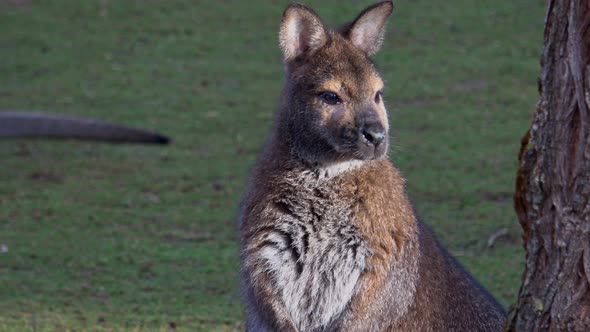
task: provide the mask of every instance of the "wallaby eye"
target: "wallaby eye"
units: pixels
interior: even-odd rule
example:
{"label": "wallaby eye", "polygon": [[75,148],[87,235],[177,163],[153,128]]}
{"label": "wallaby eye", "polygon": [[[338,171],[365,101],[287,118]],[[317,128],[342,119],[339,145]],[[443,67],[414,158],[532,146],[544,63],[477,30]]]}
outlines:
{"label": "wallaby eye", "polygon": [[342,101],[339,96],[335,93],[330,91],[325,91],[327,92],[323,92],[319,95],[323,102],[327,103],[325,104],[333,105],[340,104]]}
{"label": "wallaby eye", "polygon": [[375,103],[380,103],[380,102],[382,98],[382,92],[381,90],[379,91],[375,94]]}

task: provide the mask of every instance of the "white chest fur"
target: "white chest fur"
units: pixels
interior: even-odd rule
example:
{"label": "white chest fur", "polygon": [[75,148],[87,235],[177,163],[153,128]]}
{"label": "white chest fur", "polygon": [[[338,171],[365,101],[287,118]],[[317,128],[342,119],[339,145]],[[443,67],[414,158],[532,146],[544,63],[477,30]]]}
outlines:
{"label": "white chest fur", "polygon": [[266,246],[259,251],[260,259],[264,261],[269,273],[273,276],[275,286],[295,325],[303,332],[327,326],[338,314],[342,312],[354,294],[358,280],[365,266],[365,261],[369,251],[354,229],[348,223],[340,222],[313,227],[284,216],[276,230],[266,234]]}
{"label": "white chest fur", "polygon": [[280,193],[267,203],[266,210],[262,214],[263,218],[270,218],[272,222],[255,233],[255,237],[250,239],[246,249],[250,256],[248,261],[254,266],[251,277],[255,280],[260,273],[272,279],[273,302],[278,301],[293,324],[301,331],[323,330],[338,318],[356,293],[361,275],[365,269],[370,252],[354,221],[357,195],[342,194],[341,188],[342,184],[337,174],[358,166],[349,164],[345,169],[324,169],[319,172],[306,172],[287,174],[281,178]]}

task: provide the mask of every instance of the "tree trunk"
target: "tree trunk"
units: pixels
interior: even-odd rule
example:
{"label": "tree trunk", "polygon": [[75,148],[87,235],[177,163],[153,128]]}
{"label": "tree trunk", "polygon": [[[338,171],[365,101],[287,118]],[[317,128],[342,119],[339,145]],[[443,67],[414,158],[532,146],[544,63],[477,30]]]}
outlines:
{"label": "tree trunk", "polygon": [[524,230],[523,240],[526,251],[526,266],[517,304],[511,313],[506,328],[511,331],[590,331],[590,94],[590,0],[550,0],[545,21],[544,46],[541,63],[542,70],[539,82],[540,97],[531,127],[522,140],[514,201],[520,223]]}

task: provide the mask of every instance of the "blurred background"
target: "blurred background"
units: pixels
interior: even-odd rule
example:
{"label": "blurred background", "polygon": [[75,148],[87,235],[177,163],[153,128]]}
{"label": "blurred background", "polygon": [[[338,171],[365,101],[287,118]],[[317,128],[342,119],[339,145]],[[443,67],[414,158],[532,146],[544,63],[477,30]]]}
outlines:
{"label": "blurred background", "polygon": [[[0,139],[0,331],[239,331],[242,327],[235,219],[239,200],[249,170],[265,138],[278,103],[282,80],[281,56],[277,43],[279,21],[288,1],[114,0],[0,0],[0,110],[39,111],[97,118],[163,132],[175,141],[170,146],[116,145],[90,142]],[[407,178],[408,190],[421,217],[434,228],[448,248],[506,308],[516,300],[524,259],[518,222],[511,205],[520,139],[528,128],[536,102],[545,2],[538,0],[397,0],[383,48],[374,58],[386,82],[384,93],[390,116],[392,143],[391,158]],[[352,19],[372,1],[307,1],[332,27]]]}

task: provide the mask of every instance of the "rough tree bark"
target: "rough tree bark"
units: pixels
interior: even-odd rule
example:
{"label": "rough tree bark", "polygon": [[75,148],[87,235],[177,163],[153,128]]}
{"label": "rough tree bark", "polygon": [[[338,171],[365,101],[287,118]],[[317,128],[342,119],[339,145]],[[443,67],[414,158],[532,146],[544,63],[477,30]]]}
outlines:
{"label": "rough tree bark", "polygon": [[517,304],[511,313],[506,328],[511,331],[590,331],[590,92],[590,0],[550,0],[545,20],[544,47],[541,62],[542,70],[539,82],[540,97],[531,127],[522,140],[514,201],[519,220],[524,230],[523,240],[526,251],[526,266]]}

